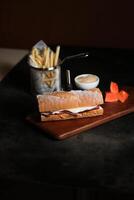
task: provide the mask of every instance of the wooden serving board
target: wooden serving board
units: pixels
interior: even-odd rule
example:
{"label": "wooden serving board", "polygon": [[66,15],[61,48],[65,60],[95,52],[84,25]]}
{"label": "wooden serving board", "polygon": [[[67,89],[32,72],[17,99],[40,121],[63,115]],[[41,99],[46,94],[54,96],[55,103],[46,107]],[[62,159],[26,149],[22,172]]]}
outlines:
{"label": "wooden serving board", "polygon": [[77,119],[62,121],[42,122],[40,122],[37,118],[37,116],[32,115],[27,117],[27,119],[28,121],[44,131],[44,133],[48,134],[54,138],[60,140],[65,139],[74,135],[77,134],[81,133],[83,131],[87,130],[105,123],[120,117],[128,114],[129,113],[134,112],[134,87],[126,87],[124,88],[129,94],[129,98],[123,103],[119,102],[109,103],[104,103],[104,105],[102,106],[104,109],[104,114],[100,116],[85,118],[81,119]]}

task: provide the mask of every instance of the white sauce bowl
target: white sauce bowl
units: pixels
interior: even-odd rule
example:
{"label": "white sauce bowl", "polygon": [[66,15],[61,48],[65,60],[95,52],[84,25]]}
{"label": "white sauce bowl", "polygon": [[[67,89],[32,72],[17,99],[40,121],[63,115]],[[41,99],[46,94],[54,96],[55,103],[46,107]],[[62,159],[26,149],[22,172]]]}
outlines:
{"label": "white sauce bowl", "polygon": [[77,76],[76,76],[74,80],[77,88],[85,90],[96,88],[98,86],[100,79],[99,81],[99,77],[93,74],[82,74]]}

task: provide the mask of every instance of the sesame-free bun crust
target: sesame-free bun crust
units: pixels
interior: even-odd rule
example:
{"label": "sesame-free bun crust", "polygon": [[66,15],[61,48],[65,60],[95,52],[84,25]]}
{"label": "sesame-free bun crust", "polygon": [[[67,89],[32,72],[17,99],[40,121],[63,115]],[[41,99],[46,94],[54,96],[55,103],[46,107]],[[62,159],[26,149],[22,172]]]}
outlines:
{"label": "sesame-free bun crust", "polygon": [[86,107],[99,105],[103,104],[103,97],[101,92],[99,88],[93,88],[95,89],[85,90],[80,90],[64,91],[55,92],[49,93],[42,95],[37,95],[38,104],[39,110],[40,113],[47,112],[51,112],[55,111],[68,109],[82,107]]}

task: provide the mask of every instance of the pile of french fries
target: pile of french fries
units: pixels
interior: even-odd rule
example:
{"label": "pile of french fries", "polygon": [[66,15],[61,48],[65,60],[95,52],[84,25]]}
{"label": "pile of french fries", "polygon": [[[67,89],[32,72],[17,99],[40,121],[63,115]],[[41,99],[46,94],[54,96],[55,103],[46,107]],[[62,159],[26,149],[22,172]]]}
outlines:
{"label": "pile of french fries", "polygon": [[[33,47],[29,56],[29,64],[33,67],[38,68],[36,69],[42,69],[41,71],[42,73],[40,73],[40,70],[36,73],[38,74],[37,76],[40,80],[40,76],[41,78],[41,84],[45,85],[43,86],[48,88],[58,87],[56,86],[60,84],[58,84],[60,80],[60,75],[59,68],[55,67],[59,65],[59,61],[60,47],[59,44],[56,48],[55,52],[49,47],[48,46],[44,46],[44,47],[40,49],[36,47]],[[41,76],[39,75],[41,74]]]}
{"label": "pile of french fries", "polygon": [[60,46],[57,46],[56,48],[56,52],[54,52],[54,51],[49,48],[51,47],[46,47],[42,50],[36,49],[38,48],[33,48],[31,52],[30,57],[34,63],[36,67],[44,69],[46,69],[57,66],[59,62]]}

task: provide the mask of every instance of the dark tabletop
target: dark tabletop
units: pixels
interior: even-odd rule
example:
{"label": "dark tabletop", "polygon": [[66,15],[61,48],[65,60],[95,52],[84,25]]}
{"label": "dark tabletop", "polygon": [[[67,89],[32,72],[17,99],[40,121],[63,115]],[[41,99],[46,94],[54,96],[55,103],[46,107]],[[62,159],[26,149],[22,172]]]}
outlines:
{"label": "dark tabletop", "polygon": [[[3,183],[15,181],[16,182],[35,183],[61,185],[70,187],[95,188],[129,193],[133,194],[134,190],[134,112],[125,116],[102,125],[62,141],[58,141],[51,138],[44,132],[34,127],[25,120],[26,116],[37,109],[37,106],[35,98],[30,91],[30,74],[29,67],[27,63],[27,56],[25,56],[4,79],[0,84],[0,182]],[[75,60],[67,63],[63,68],[63,73],[66,68],[71,70],[71,76],[72,80],[77,75],[81,73],[92,73],[97,74],[100,78],[100,87],[103,91],[107,89],[111,80],[117,82],[121,85],[134,86],[133,70],[134,62],[134,50],[118,49],[72,48],[63,48],[63,52],[61,56],[63,57],[85,51],[89,51],[90,55],[88,58]]]}

